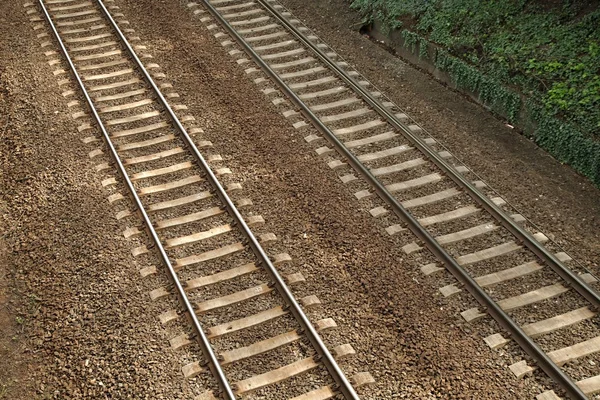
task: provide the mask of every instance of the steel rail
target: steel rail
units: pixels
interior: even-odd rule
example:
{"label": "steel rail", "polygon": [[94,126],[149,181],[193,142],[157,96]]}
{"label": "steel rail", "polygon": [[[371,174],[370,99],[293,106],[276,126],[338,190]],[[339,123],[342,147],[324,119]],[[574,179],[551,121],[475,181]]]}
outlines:
{"label": "steel rail", "polygon": [[[498,323],[508,331],[511,336],[527,354],[531,356],[547,375],[556,381],[571,398],[583,400],[588,398],[570,377],[550,359],[547,355],[468,273],[398,201],[344,145],[336,136],[260,56],[229,23],[220,14],[207,0],[202,0],[204,5],[210,12],[254,61],[277,85],[288,98],[294,103],[319,131],[323,133],[341,155],[345,157],[351,166],[364,177],[367,182],[373,187],[382,200],[388,204],[397,216],[404,220],[411,231],[422,240],[432,253],[443,262],[446,267],[467,289]],[[304,42],[308,42],[309,48],[313,48],[312,43],[300,32],[293,26],[288,26],[287,21],[275,10],[262,0],[256,0],[266,7],[300,39]],[[315,46],[314,51],[322,56],[333,69],[337,71],[339,67]],[[363,90],[343,69],[340,74],[345,77],[356,86]],[[415,138],[415,144],[419,143],[425,150],[429,147],[419,138]],[[378,101],[373,101],[379,108],[384,109]],[[404,126],[397,121],[398,126],[401,130]],[[448,169],[453,168],[448,165]]]}
{"label": "steel rail", "polygon": [[529,249],[548,265],[582,296],[588,300],[594,307],[600,308],[600,294],[592,288],[563,264],[547,249],[541,244],[528,232],[519,225],[488,197],[482,193],[465,177],[455,171],[454,167],[434,150],[421,138],[415,134],[366,89],[362,86],[315,44],[311,41],[269,3],[265,0],[256,0],[263,6],[299,40],[313,51],[317,56],[340,76],[344,82],[348,85],[393,126],[400,131],[408,140],[431,160],[470,196]]}
{"label": "steel rail", "polygon": [[208,339],[197,317],[192,304],[187,296],[183,287],[170,260],[134,187],[102,121],[65,46],[51,17],[42,0],[38,0],[46,18],[50,25],[64,55],[79,85],[99,127],[106,143],[128,188],[158,250],[162,259],[166,266],[177,290],[177,293],[184,305],[191,319],[195,330],[200,339],[200,345],[205,356],[209,361],[210,367],[217,379],[221,389],[226,395],[229,400],[235,400],[236,398],[212,348]]}
{"label": "steel rail", "polygon": [[195,145],[185,128],[181,123],[152,78],[101,0],[96,0],[126,47],[129,53],[143,73],[147,81],[155,91],[161,103],[165,108],[198,162],[205,171],[219,198],[225,205],[231,215],[246,237],[248,244],[259,261],[258,263],[265,268],[277,290],[287,304],[288,309],[300,325],[321,360],[334,380],[339,391],[348,399],[358,400],[359,398],[352,386],[297,301],[281,276],[238,210],[229,196],[212,171],[210,167]]}

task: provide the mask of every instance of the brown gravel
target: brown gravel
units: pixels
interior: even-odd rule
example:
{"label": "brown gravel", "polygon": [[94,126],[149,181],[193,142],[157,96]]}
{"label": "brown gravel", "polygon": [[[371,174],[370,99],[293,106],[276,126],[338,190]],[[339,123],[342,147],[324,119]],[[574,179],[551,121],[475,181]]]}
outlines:
{"label": "brown gravel", "polygon": [[[296,260],[285,272],[303,271],[308,281],[294,289],[298,297],[316,293],[324,304],[309,314],[313,320],[333,316],[340,328],[323,336],[329,345],[351,342],[358,355],[341,363],[346,372],[370,371],[379,383],[361,391],[362,398],[476,398],[497,399],[530,398],[539,391],[530,380],[516,381],[506,370],[502,356],[488,350],[478,335],[456,317],[460,307],[439,299],[432,284],[424,283],[417,267],[425,261],[421,255],[406,256],[399,250],[401,243],[389,237],[303,140],[304,133],[293,130],[205,28],[176,2],[141,0],[116,0],[170,80],[207,134],[198,139],[211,139],[234,173],[231,179],[244,182],[244,192],[254,200],[253,213],[264,215],[267,224],[260,231],[273,231],[281,240],[268,248],[272,254],[287,250]],[[62,97],[20,4],[2,4],[0,15],[15,21],[12,33],[0,32],[0,112],[9,117],[2,130],[2,236],[0,240],[0,277],[8,283],[0,286],[0,356],[12,367],[0,370],[0,398],[47,398],[190,398],[198,389],[184,381],[179,370],[183,359],[193,359],[193,355],[170,351],[167,340],[184,327],[160,327],[155,316],[165,308],[149,302],[147,292],[165,282],[163,276],[141,281],[129,252],[133,244],[120,236],[124,226],[113,218],[114,211],[87,155],[89,147],[82,145]],[[478,108],[463,102],[464,109],[477,113]],[[369,42],[357,35],[353,40]],[[339,49],[349,48],[340,41]]]}

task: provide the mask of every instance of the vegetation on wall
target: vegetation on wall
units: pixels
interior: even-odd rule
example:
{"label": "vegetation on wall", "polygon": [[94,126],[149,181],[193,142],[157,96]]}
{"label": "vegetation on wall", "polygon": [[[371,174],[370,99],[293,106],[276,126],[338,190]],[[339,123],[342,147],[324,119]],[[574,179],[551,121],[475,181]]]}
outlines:
{"label": "vegetation on wall", "polygon": [[532,120],[533,132],[529,132],[537,142],[563,161],[567,162],[600,185],[600,101],[600,9],[597,2],[576,0],[353,0],[352,6],[363,13],[366,21],[379,20],[389,30],[401,29],[405,45],[422,57],[427,57],[428,42],[433,42],[437,48],[434,61],[437,68],[448,73],[459,88],[478,94],[482,102],[511,121],[516,121],[523,112]]}

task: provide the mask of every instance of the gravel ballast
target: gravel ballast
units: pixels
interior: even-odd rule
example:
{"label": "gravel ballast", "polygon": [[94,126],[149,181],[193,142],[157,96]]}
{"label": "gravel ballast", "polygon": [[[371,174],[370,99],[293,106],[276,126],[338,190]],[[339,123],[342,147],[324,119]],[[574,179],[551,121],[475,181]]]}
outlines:
{"label": "gravel ballast", "polygon": [[[359,392],[364,399],[399,398],[476,398],[497,399],[530,398],[541,390],[530,380],[517,380],[509,373],[501,356],[487,348],[481,337],[460,320],[457,310],[440,299],[433,285],[423,282],[418,268],[424,259],[403,254],[397,239],[390,238],[302,138],[307,133],[294,130],[197,19],[177,2],[116,0],[167,77],[206,133],[199,140],[211,140],[233,174],[230,178],[243,183],[244,193],[254,201],[253,213],[263,215],[267,223],[260,230],[275,233],[279,239],[269,251],[290,253],[295,260],[285,272],[303,272],[307,282],[293,289],[298,297],[316,293],[324,305],[308,314],[314,320],[332,316],[340,327],[323,337],[330,346],[351,342],[358,354],[340,363],[348,374],[369,370],[378,383]],[[10,398],[32,398],[36,395],[58,398],[192,398],[201,383],[184,381],[180,369],[184,355],[168,348],[172,330],[161,327],[156,316],[165,309],[150,302],[147,292],[155,288],[157,280],[142,280],[130,252],[133,242],[122,238],[123,225],[114,218],[115,212],[87,154],[90,149],[81,142],[64,100],[20,4],[3,4],[3,14],[14,19],[16,34],[0,33],[3,40],[0,85],[0,111],[9,117],[2,135],[3,190],[0,205],[4,222],[0,242],[0,278],[0,321],[3,325],[2,351],[11,367],[0,372],[0,391],[5,384]]]}

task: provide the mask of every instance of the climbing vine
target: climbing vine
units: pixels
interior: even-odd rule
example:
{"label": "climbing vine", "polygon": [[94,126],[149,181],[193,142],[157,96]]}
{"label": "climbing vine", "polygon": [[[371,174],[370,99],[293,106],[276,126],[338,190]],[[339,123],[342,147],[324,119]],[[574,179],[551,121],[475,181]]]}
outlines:
{"label": "climbing vine", "polygon": [[520,122],[540,145],[600,184],[600,78],[600,9],[596,3],[580,0],[566,0],[550,3],[540,0],[354,0],[352,6],[364,14],[366,22],[377,20],[389,29],[401,30],[404,46],[423,58],[429,56],[431,45],[436,48],[434,61],[437,68],[448,73],[457,87],[476,94],[484,104],[513,122]]}
{"label": "climbing vine", "polygon": [[429,57],[428,52],[429,41],[425,38],[415,33],[408,30],[402,30],[401,35],[404,40],[404,46],[409,47],[414,54],[417,46],[419,50],[418,54],[419,58],[426,59]]}
{"label": "climbing vine", "polygon": [[509,89],[499,81],[483,73],[474,67],[456,57],[450,55],[447,51],[438,49],[436,53],[435,65],[439,69],[449,74],[457,87],[479,95],[481,102],[499,114],[504,116],[511,122],[515,121],[521,108],[521,96],[516,92]]}
{"label": "climbing vine", "polygon": [[586,176],[593,182],[600,186],[600,142],[585,134],[576,126],[572,124],[559,119],[549,114],[544,106],[536,103],[532,100],[528,100],[525,106],[526,112],[531,116],[531,120],[536,122],[536,127],[533,134],[536,143],[554,155],[557,159],[570,165],[576,170]]}

